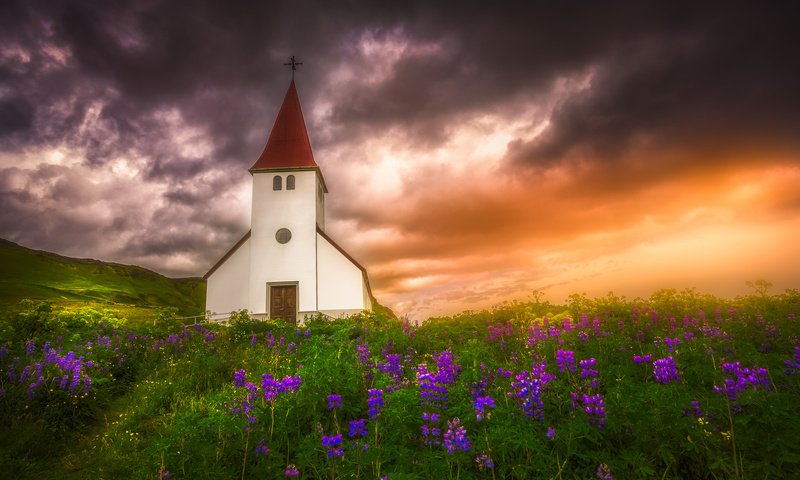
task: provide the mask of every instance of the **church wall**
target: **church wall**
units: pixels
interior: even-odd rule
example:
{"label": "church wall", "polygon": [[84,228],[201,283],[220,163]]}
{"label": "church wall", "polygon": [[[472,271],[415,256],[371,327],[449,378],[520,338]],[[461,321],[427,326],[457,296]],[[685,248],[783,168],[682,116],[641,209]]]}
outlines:
{"label": "church wall", "polygon": [[319,301],[319,311],[334,316],[355,313],[370,307],[364,304],[364,292],[365,288],[362,271],[318,233],[317,235],[318,275]]}
{"label": "church wall", "polygon": [[207,287],[206,310],[218,314],[226,314],[232,311],[244,308],[248,303],[248,287],[250,268],[250,239],[248,239],[215,271],[207,278]]}
{"label": "church wall", "polygon": [[[249,309],[255,313],[268,313],[267,283],[298,283],[298,311],[316,311],[316,231],[317,173],[312,170],[285,170],[287,171],[259,172],[253,174],[253,202],[251,235],[252,255],[250,268]],[[276,240],[276,232],[283,227],[289,229],[292,235],[289,243],[281,244]],[[295,190],[286,190],[286,176],[295,175]],[[276,174],[282,176],[282,190],[273,190],[273,179]]]}

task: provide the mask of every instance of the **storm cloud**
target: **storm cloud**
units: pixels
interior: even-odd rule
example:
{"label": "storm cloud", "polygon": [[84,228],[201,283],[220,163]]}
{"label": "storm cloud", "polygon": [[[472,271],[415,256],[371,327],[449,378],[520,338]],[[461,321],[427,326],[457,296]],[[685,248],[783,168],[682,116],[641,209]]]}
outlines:
{"label": "storm cloud", "polygon": [[303,63],[295,76],[314,151],[329,186],[327,230],[368,268],[377,298],[413,318],[490,305],[539,289],[556,296],[575,292],[645,294],[655,288],[696,286],[720,294],[740,294],[745,281],[764,276],[782,288],[797,287],[800,256],[790,240],[800,234],[800,155],[800,62],[792,47],[800,42],[786,3],[510,2],[491,7],[482,2],[174,2],[155,0],[147,2],[3,2],[0,16],[0,237],[67,255],[138,264],[172,276],[201,275],[249,228],[250,167],[262,150],[290,78],[285,59],[296,54]]}

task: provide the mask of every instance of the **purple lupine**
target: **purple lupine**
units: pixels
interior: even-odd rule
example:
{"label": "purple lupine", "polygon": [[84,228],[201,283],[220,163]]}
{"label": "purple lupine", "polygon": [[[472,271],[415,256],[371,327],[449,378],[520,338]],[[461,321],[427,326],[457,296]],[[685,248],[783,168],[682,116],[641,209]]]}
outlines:
{"label": "purple lupine", "polygon": [[754,390],[760,390],[771,391],[771,381],[767,369],[754,366],[751,368],[743,368],[739,362],[730,363],[724,362],[721,365],[722,370],[727,374],[732,376],[732,378],[726,378],[722,387],[714,385],[713,391],[727,396],[731,402],[736,401],[739,393],[750,387]]}
{"label": "purple lupine", "polygon": [[800,346],[795,346],[794,349],[793,359],[785,360],[786,370],[786,375],[792,375],[796,373],[800,370]]}
{"label": "purple lupine", "polygon": [[30,357],[34,354],[36,349],[34,340],[29,340],[26,347],[26,356]]}
{"label": "purple lupine", "polygon": [[679,338],[675,337],[676,338],[670,338],[668,337],[664,339],[664,344],[668,347],[668,351],[671,353],[675,350],[673,349],[679,345],[680,345],[681,341]]}
{"label": "purple lupine", "polygon": [[284,474],[287,477],[297,477],[301,476],[299,471],[294,464],[291,464],[286,467]]}
{"label": "purple lupine", "polygon": [[382,409],[384,404],[383,395],[383,389],[373,389],[368,389],[368,401],[367,399],[369,418],[375,420],[380,413]]}
{"label": "purple lupine", "polygon": [[494,468],[494,463],[490,457],[483,452],[476,457],[474,462],[480,472],[485,468],[490,470]]}
{"label": "purple lupine", "polygon": [[275,402],[279,394],[285,391],[285,388],[282,382],[276,379],[270,374],[262,374],[262,381],[261,386],[264,390],[264,398],[267,402],[271,403]]}
{"label": "purple lupine", "polygon": [[444,435],[444,445],[449,453],[453,453],[456,449],[464,451],[468,451],[471,447],[471,444],[466,435],[466,430],[460,423],[460,418],[456,418],[447,422],[448,428]]}
{"label": "purple lupine", "polygon": [[548,427],[548,429],[546,435],[548,439],[553,440],[555,439],[556,433],[555,429],[551,428],[553,427]]}
{"label": "purple lupine", "polygon": [[637,364],[648,363],[648,364],[652,362],[652,357],[649,353],[645,355],[634,355],[633,358],[634,363]]}
{"label": "purple lupine", "polygon": [[555,379],[554,375],[546,373],[546,361],[540,363],[534,362],[530,372],[526,371],[520,372],[511,383],[511,388],[515,391],[508,393],[517,399],[526,416],[540,421],[544,421],[544,407],[541,397],[543,387],[551,381]]}
{"label": "purple lupine", "polygon": [[245,386],[246,382],[246,373],[244,369],[240,369],[240,370],[234,372],[234,384],[236,388],[240,388]]}
{"label": "purple lupine", "polygon": [[264,444],[265,440],[266,439],[262,438],[257,446],[254,448],[254,452],[258,455],[265,455],[269,453],[269,447]]}
{"label": "purple lupine", "polygon": [[705,415],[700,406],[700,401],[691,401],[691,409],[685,409],[684,414],[689,417],[700,418],[704,417]]}
{"label": "purple lupine", "polygon": [[251,337],[251,338],[250,342],[252,346],[255,346],[257,343],[257,333],[254,332]]}
{"label": "purple lupine", "polygon": [[401,383],[404,377],[403,367],[401,364],[402,356],[399,354],[385,354],[385,362],[378,362],[377,367],[378,371],[389,375],[395,383]]}
{"label": "purple lupine", "polygon": [[481,421],[485,418],[489,418],[491,414],[486,412],[486,409],[494,409],[496,406],[494,400],[489,396],[485,396],[476,398],[474,402],[474,406],[477,418],[477,421]]}
{"label": "purple lupine", "polygon": [[583,331],[582,331],[578,333],[578,340],[585,343],[589,341],[589,337],[587,332]]}
{"label": "purple lupine", "polygon": [[574,352],[570,350],[563,350],[559,349],[556,353],[556,361],[558,368],[560,374],[567,370],[575,374],[576,370],[574,356]]}
{"label": "purple lupine", "polygon": [[341,448],[342,440],[342,434],[336,434],[334,435],[322,435],[322,445],[328,447],[328,451],[327,454],[328,458],[341,457],[343,454],[343,449]]}
{"label": "purple lupine", "polygon": [[284,391],[291,393],[296,394],[302,384],[302,378],[298,375],[296,376],[287,376],[282,379],[281,382]]}
{"label": "purple lupine", "polygon": [[369,365],[369,361],[371,356],[368,343],[365,342],[356,346],[358,361],[363,365]]}
{"label": "purple lupine", "polygon": [[604,400],[600,394],[590,395],[583,394],[583,398],[584,412],[588,415],[590,424],[602,429],[605,425],[605,420],[606,416],[604,408]]}
{"label": "purple lupine", "polygon": [[596,358],[590,358],[586,360],[580,360],[579,365],[581,369],[581,375],[583,379],[593,378],[597,377],[598,373],[596,369]]}
{"label": "purple lupine", "polygon": [[672,356],[665,357],[667,358],[658,359],[653,362],[654,373],[654,377],[656,381],[665,385],[666,385],[674,381],[680,381],[681,377],[677,369],[677,366]]}
{"label": "purple lupine", "polygon": [[366,436],[367,432],[366,428],[365,419],[361,418],[357,420],[353,420],[348,423],[348,434],[350,438],[356,438]]}
{"label": "purple lupine", "polygon": [[342,406],[341,397],[341,395],[337,394],[331,394],[327,396],[328,408],[330,410]]}
{"label": "purple lupine", "polygon": [[613,478],[610,469],[607,464],[600,464],[597,470],[596,475],[599,480],[613,480]]}

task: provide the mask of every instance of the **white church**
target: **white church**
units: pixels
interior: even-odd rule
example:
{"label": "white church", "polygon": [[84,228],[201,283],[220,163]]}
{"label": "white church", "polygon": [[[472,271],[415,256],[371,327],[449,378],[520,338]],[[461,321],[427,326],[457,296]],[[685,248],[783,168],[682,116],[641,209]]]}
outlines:
{"label": "white church", "polygon": [[247,309],[254,316],[285,320],[294,324],[308,315],[320,314],[337,317],[371,309],[373,300],[366,269],[325,233],[325,196],[328,192],[322,172],[314,159],[295,84],[292,79],[263,152],[249,170],[252,176],[252,213],[250,230],[202,277],[207,280],[206,310],[214,318],[223,318],[235,310]]}

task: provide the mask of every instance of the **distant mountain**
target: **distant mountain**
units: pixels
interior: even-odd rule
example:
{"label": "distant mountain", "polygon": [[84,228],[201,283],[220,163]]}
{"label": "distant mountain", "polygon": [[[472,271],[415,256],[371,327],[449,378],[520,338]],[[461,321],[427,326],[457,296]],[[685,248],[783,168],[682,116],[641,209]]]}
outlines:
{"label": "distant mountain", "polygon": [[66,257],[49,252],[30,249],[0,238],[0,305],[16,304],[23,298],[48,300],[53,302],[68,301],[84,301],[132,305],[144,307],[177,307],[182,315],[203,314],[205,306],[205,281],[198,277],[182,278],[169,278],[144,268],[90,259],[79,259]]}

